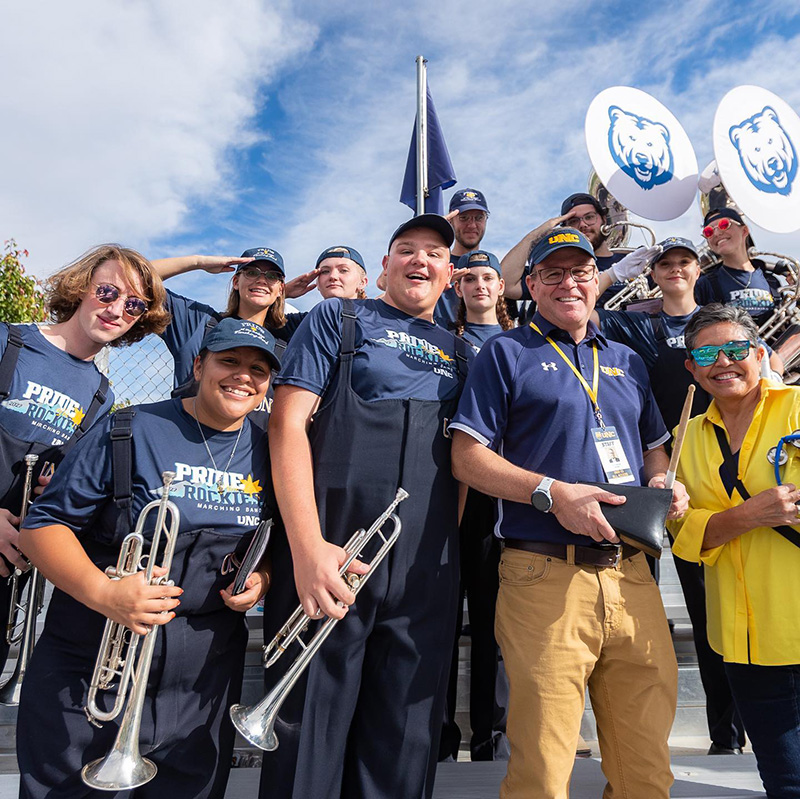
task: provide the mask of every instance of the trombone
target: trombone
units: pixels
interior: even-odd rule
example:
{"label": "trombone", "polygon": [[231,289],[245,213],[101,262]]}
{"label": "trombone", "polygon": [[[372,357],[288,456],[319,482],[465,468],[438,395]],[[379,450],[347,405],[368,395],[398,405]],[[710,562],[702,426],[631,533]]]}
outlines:
{"label": "trombone", "polygon": [[[30,660],[35,642],[37,618],[43,607],[45,582],[43,575],[35,567],[30,569],[26,598],[23,602],[20,597],[24,572],[15,568],[9,580],[10,588],[9,609],[6,634],[6,640],[9,645],[21,644],[15,667],[8,679],[0,687],[0,704],[8,706],[18,706],[24,677]],[[20,521],[24,520],[32,500],[33,482],[33,472],[39,456],[35,454],[26,454],[24,460],[26,469],[20,514]]]}
{"label": "trombone", "polygon": [[[139,733],[148,678],[155,647],[157,626],[153,626],[145,636],[138,635],[120,623],[108,618],[90,684],[85,711],[88,721],[97,727],[117,717],[128,699],[115,742],[107,755],[84,766],[80,774],[85,784],[98,790],[118,791],[136,788],[151,780],[157,772],[156,764],[139,754]],[[170,486],[176,476],[176,472],[166,471],[162,473],[163,485],[161,498],[146,505],[139,515],[135,529],[123,541],[116,567],[108,567],[105,572],[110,579],[120,579],[144,570],[148,585],[172,585],[169,575],[180,524],[180,514],[176,505],[169,500]],[[115,677],[120,678],[113,706],[109,711],[102,710],[97,701],[99,692],[110,689]],[[144,537],[143,532],[147,517],[156,510],[156,521],[149,555],[143,556]],[[163,577],[152,577],[163,534],[165,545],[161,566],[167,571]],[[144,642],[137,662],[136,655],[142,637]]]}
{"label": "trombone", "polygon": [[[236,728],[248,742],[265,751],[274,751],[278,746],[278,740],[274,727],[280,709],[291,690],[339,620],[330,616],[325,620],[308,643],[299,638],[313,619],[305,613],[301,604],[264,650],[264,667],[268,668],[275,663],[291,644],[296,641],[302,650],[285,674],[262,700],[253,706],[233,705],[230,709],[230,716]],[[348,584],[354,595],[358,593],[395,543],[402,529],[402,521],[394,512],[398,504],[409,496],[405,489],[399,488],[393,501],[367,530],[361,529],[356,532],[344,547],[347,557],[339,572],[340,577]],[[348,568],[375,535],[379,536],[383,543],[369,564],[369,570],[365,575],[346,574]],[[381,530],[388,520],[393,523],[393,530],[387,537]]]}

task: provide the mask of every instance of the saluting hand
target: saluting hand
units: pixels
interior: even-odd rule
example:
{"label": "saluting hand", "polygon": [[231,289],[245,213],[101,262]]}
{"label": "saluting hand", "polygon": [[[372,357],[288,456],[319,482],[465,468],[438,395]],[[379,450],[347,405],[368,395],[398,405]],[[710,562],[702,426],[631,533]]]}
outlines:
{"label": "saluting hand", "polygon": [[552,484],[550,491],[553,501],[552,511],[561,525],[571,532],[589,537],[598,542],[619,543],[620,540],[614,530],[603,515],[600,503],[619,505],[626,501],[625,497],[614,494],[597,487],[556,481]]}
{"label": "saluting hand", "polygon": [[[159,585],[147,585],[144,570],[117,580],[107,579],[97,603],[97,609],[108,618],[120,623],[140,635],[148,633],[152,625],[164,625],[175,617],[174,609],[180,604],[179,596],[183,594],[183,589],[177,586]],[[165,576],[166,570],[161,567],[155,567],[153,573],[155,577]]]}
{"label": "saluting hand", "polygon": [[314,282],[320,273],[320,270],[316,268],[308,272],[300,275],[285,283],[284,290],[285,298],[292,299],[301,297],[313,290],[318,285]]}
{"label": "saluting hand", "polygon": [[[6,509],[0,508],[0,552],[11,565],[24,572],[31,566],[19,550],[19,533],[17,528],[21,520]],[[0,576],[9,577],[11,573],[4,560],[0,559]]]}
{"label": "saluting hand", "polygon": [[[302,553],[292,551],[297,592],[305,613],[313,618],[320,618],[324,615],[339,619],[345,616],[348,607],[354,600],[353,593],[339,574],[339,570],[347,558],[347,554],[344,548],[332,544],[320,538],[311,551]],[[368,565],[354,559],[347,572],[364,575],[369,569]]]}
{"label": "saluting hand", "polygon": [[235,271],[237,266],[242,264],[251,262],[253,258],[241,258],[226,256],[204,256],[197,256],[197,264],[199,268],[209,273],[215,274],[231,272]]}
{"label": "saluting hand", "polygon": [[783,485],[770,488],[760,492],[743,503],[742,508],[747,514],[749,529],[754,529],[758,527],[773,527],[783,525],[800,525],[797,502],[800,502],[800,492],[794,484],[788,483]]}

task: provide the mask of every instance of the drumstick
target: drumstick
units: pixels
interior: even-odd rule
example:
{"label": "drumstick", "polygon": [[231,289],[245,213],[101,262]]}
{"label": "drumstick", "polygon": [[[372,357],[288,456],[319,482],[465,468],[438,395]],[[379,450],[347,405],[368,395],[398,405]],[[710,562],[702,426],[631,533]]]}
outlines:
{"label": "drumstick", "polygon": [[688,388],[687,394],[681,415],[669,464],[665,479],[665,488],[671,489],[675,483],[676,473],[686,431],[690,417],[693,398],[695,391],[695,385],[691,384]]}

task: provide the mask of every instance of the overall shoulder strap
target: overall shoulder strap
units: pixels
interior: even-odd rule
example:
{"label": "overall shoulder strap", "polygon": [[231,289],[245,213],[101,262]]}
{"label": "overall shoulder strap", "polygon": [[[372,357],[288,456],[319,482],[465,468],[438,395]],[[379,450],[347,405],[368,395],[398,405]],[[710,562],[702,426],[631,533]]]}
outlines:
{"label": "overall shoulder strap", "polygon": [[67,441],[62,450],[65,455],[89,429],[93,423],[98,413],[107,400],[109,385],[109,381],[106,375],[101,373],[99,385],[81,422],[75,429],[71,438]]}
{"label": "overall shoulder strap", "polygon": [[660,314],[650,314],[648,318],[653,334],[657,343],[665,341],[667,337],[664,328],[663,321]]}
{"label": "overall shoulder strap", "polygon": [[118,533],[127,534],[132,528],[133,523],[132,514],[132,420],[135,415],[136,411],[130,408],[123,408],[113,413],[111,430],[112,456],[113,500],[118,512],[116,528]]}
{"label": "overall shoulder strap", "polygon": [[[743,500],[749,499],[750,495],[738,475],[738,457],[732,453],[724,431],[714,424],[714,430],[723,459],[719,469],[719,473],[728,496],[732,496],[734,488],[739,492]],[[771,528],[796,546],[800,548],[800,533],[787,525],[782,525]]]}
{"label": "overall shoulder strap", "polygon": [[463,383],[466,379],[469,366],[469,361],[468,357],[469,351],[469,344],[461,337],[455,335],[455,349],[456,363],[459,380]]}
{"label": "overall shoulder strap", "polygon": [[18,328],[4,323],[8,331],[8,339],[6,348],[0,361],[0,400],[6,399],[9,395],[20,351],[24,346],[23,340]]}
{"label": "overall shoulder strap", "polygon": [[340,354],[342,357],[351,356],[355,353],[355,340],[356,326],[355,322],[357,318],[354,303],[352,299],[343,299],[341,315],[342,317],[342,337]]}

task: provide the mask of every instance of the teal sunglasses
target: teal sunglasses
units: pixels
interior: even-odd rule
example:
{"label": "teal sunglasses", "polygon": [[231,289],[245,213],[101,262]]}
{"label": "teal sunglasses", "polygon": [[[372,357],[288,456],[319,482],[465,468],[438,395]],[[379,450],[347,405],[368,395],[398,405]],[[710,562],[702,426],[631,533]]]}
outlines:
{"label": "teal sunglasses", "polygon": [[723,352],[729,360],[736,361],[741,361],[747,358],[750,350],[754,346],[751,341],[730,341],[722,345],[705,346],[693,349],[689,353],[698,366],[705,367],[713,365],[717,360],[720,352]]}

